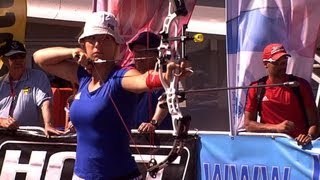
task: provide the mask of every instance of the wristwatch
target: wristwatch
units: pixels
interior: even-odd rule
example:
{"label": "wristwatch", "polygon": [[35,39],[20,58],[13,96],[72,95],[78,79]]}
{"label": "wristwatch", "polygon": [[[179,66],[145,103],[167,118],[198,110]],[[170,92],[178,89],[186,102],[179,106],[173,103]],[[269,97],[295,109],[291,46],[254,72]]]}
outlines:
{"label": "wristwatch", "polygon": [[157,128],[159,124],[158,125],[158,121],[154,119],[153,118],[150,122],[153,126]]}

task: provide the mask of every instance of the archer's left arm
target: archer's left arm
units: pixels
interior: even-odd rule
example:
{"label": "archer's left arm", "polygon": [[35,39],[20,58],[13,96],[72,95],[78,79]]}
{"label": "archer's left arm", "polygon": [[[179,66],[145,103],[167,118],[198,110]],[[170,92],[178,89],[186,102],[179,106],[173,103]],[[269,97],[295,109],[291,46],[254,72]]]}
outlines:
{"label": "archer's left arm", "polygon": [[[141,74],[138,70],[134,69],[132,69],[127,72],[122,80],[122,87],[127,90],[131,92],[138,93],[144,92],[155,89],[162,88],[162,85],[160,81],[159,76],[162,76],[157,72],[152,70],[145,72],[147,73]],[[182,79],[192,74],[191,65],[187,62],[177,63],[173,62],[169,62],[166,66],[167,66],[167,72],[162,75],[164,79],[164,81],[169,82],[173,77],[176,69],[178,69],[180,73],[179,78]]]}
{"label": "archer's left arm", "polygon": [[149,72],[142,74],[137,70],[135,69],[130,69],[130,70],[126,72],[126,73],[122,79],[121,83],[123,88],[128,91],[135,93],[141,93],[147,91],[149,89],[146,84],[146,80]]}

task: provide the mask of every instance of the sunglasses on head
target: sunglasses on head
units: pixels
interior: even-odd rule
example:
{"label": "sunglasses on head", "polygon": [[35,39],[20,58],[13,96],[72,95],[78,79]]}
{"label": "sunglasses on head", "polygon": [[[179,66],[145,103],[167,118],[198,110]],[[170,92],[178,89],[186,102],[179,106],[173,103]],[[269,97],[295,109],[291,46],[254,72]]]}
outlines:
{"label": "sunglasses on head", "polygon": [[287,64],[288,58],[289,57],[284,57],[282,58],[281,58],[277,60],[271,60],[265,61],[270,63],[271,63],[271,64],[279,66],[277,65],[283,65]]}

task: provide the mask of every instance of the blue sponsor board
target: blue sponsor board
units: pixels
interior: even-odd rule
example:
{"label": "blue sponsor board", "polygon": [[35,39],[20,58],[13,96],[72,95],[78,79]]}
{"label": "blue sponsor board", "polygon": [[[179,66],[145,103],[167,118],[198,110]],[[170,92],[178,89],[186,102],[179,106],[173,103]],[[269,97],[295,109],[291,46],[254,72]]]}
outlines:
{"label": "blue sponsor board", "polygon": [[320,162],[319,163],[320,145],[318,140],[314,141],[310,144],[304,147],[298,146],[295,140],[287,137],[275,136],[257,136],[243,135],[232,137],[228,135],[216,134],[200,134],[201,146],[198,152],[199,154],[198,179],[205,180],[271,180],[294,180],[298,179],[305,180],[319,180]]}

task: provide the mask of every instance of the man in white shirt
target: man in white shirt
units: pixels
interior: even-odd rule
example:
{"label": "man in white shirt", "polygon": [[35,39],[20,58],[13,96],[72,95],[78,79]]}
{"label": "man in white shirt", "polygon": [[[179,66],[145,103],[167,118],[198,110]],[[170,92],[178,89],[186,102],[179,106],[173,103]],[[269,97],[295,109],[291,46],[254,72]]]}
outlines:
{"label": "man in white shirt", "polygon": [[[50,133],[57,134],[61,134],[62,132],[55,129],[52,125],[52,121],[53,117],[52,112],[52,93],[49,81],[45,73],[39,70],[26,68],[26,50],[23,44],[17,41],[12,41],[7,43],[0,48],[4,49],[3,57],[2,57],[4,65],[8,68],[9,72],[1,77],[0,78],[0,128],[16,129],[20,126],[44,126],[46,135]],[[41,114],[38,112],[41,111]]]}

